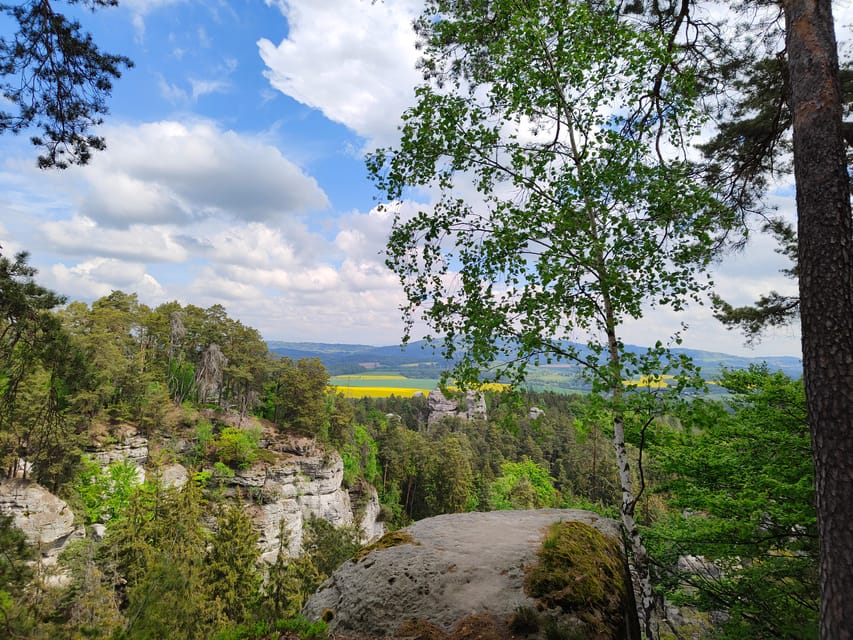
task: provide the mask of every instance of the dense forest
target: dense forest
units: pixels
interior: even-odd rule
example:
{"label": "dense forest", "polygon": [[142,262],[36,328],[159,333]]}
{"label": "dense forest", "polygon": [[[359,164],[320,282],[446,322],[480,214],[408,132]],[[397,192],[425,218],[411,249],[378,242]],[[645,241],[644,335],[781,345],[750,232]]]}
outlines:
{"label": "dense forest", "polygon": [[[621,499],[612,441],[613,409],[597,396],[547,393],[488,394],[486,420],[451,418],[431,424],[424,397],[348,400],[329,391],[327,373],[318,359],[292,360],[272,355],[258,332],[230,318],[222,307],[203,308],[171,302],[150,309],[133,294],[116,291],[90,304],[66,301],[38,284],[25,254],[0,258],[2,329],[0,333],[0,455],[3,478],[30,478],[64,497],[87,526],[105,524],[105,535],[76,541],[59,562],[69,577],[57,587],[9,516],[0,520],[0,627],[7,638],[272,638],[289,629],[311,637],[324,629],[299,617],[301,605],[327,575],[361,546],[355,527],[334,528],[322,519],[311,522],[298,557],[281,550],[274,564],[260,564],[256,533],[247,514],[221,493],[218,478],[240,469],[268,464],[256,432],[236,426],[224,416],[252,416],[278,432],[310,437],[343,455],[345,484],[353,490],[368,482],[377,488],[389,530],[432,515],[476,510],[583,507],[616,517]],[[637,515],[652,556],[655,585],[671,610],[692,611],[689,624],[719,638],[808,638],[817,635],[817,544],[809,437],[801,382],[757,367],[726,373],[721,381],[730,394],[725,402],[708,398],[672,400],[654,419],[627,413],[626,434],[640,492]],[[192,480],[178,490],[160,485],[153,474],[142,484],[126,464],[97,465],[85,454],[92,444],[126,423],[160,443],[181,436],[192,444],[183,454],[170,453],[192,471]],[[170,457],[166,446],[148,463],[154,466]],[[673,632],[685,633],[684,620],[670,620]],[[651,387],[631,393],[656,395]]]}

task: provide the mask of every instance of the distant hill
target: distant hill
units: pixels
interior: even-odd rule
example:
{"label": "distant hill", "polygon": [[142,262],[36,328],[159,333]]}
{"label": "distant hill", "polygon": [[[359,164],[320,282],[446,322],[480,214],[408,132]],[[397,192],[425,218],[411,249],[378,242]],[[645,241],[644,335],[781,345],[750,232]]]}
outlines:
{"label": "distant hill", "polygon": [[[332,375],[393,371],[414,378],[437,378],[450,364],[426,342],[418,341],[404,345],[382,346],[297,342],[269,341],[268,346],[273,353],[293,359],[318,357]],[[673,352],[687,354],[701,368],[705,379],[712,380],[717,378],[723,368],[734,369],[744,369],[753,364],[766,363],[771,370],[778,370],[793,378],[799,378],[802,374],[802,359],[790,356],[766,357],[749,357],[690,349],[674,349]],[[550,379],[557,375],[574,378],[573,366],[569,365],[563,367],[540,367],[536,369],[548,369]],[[633,351],[645,351],[644,347],[628,345],[627,349]],[[532,373],[531,382],[543,376]],[[535,385],[547,388],[549,384]]]}

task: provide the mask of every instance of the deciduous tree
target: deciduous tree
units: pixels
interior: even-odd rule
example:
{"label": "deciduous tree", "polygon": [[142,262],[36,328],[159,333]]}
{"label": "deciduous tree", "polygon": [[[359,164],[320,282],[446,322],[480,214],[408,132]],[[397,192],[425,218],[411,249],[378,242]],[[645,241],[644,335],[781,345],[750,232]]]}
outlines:
{"label": "deciduous tree", "polygon": [[[468,382],[503,356],[494,374],[521,380],[529,360],[567,359],[583,366],[597,391],[610,395],[614,418],[614,442],[622,492],[622,517],[640,582],[647,636],[656,637],[656,605],[648,574],[647,556],[633,515],[642,487],[635,488],[625,437],[626,381],[641,373],[660,373],[667,350],[659,345],[643,357],[624,351],[620,333],[623,323],[642,316],[648,304],[678,310],[703,290],[702,272],[711,257],[716,231],[731,220],[693,175],[693,168],[677,150],[699,123],[692,103],[697,91],[690,75],[673,71],[674,46],[670,33],[636,29],[608,3],[569,3],[554,1],[476,3],[432,0],[416,26],[421,38],[425,83],[416,90],[417,104],[405,113],[400,147],[372,154],[369,167],[378,186],[393,203],[420,187],[433,190],[435,202],[410,218],[397,214],[388,249],[388,265],[398,273],[409,301],[404,311],[410,328],[423,319],[448,356],[461,356],[455,374]],[[589,350],[576,349],[569,341],[575,337],[588,342]]]}

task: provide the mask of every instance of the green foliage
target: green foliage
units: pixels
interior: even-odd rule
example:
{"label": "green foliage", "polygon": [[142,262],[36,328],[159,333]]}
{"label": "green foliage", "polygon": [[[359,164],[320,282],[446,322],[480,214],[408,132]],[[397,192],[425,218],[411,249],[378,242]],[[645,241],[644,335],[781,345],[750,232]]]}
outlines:
{"label": "green foliage", "polygon": [[[654,150],[660,137],[674,141],[701,121],[693,105],[694,89],[687,74],[674,74],[665,40],[634,28],[607,5],[545,1],[522,6],[509,2],[474,4],[434,0],[418,23],[424,46],[425,83],[416,92],[417,104],[405,113],[400,147],[373,153],[367,164],[378,186],[393,203],[410,188],[436,186],[441,193],[437,203],[412,217],[397,216],[388,247],[388,264],[397,272],[408,297],[407,316],[424,318],[448,354],[461,356],[454,377],[469,382],[489,367],[489,376],[522,380],[528,358],[571,359],[590,366],[587,371],[603,389],[634,374],[631,355],[622,352],[624,370],[612,370],[597,363],[616,327],[626,320],[642,316],[644,302],[681,308],[705,288],[701,276],[711,256],[714,232],[728,219],[683,159],[662,160]],[[647,79],[661,75],[667,107],[653,118],[644,113]],[[568,343],[576,328],[592,334],[593,355],[589,357]],[[461,200],[456,177],[470,181],[472,174],[479,196]]]}
{"label": "green foliage", "polygon": [[510,509],[533,509],[557,506],[559,499],[559,495],[553,485],[552,479],[547,469],[527,458],[523,458],[520,462],[505,462],[501,467],[501,475],[492,482],[489,488],[490,507],[495,510]]}
{"label": "green foliage", "polygon": [[[31,138],[34,145],[42,147],[43,153],[38,159],[39,168],[66,168],[72,164],[87,165],[93,151],[105,149],[104,138],[88,133],[103,122],[102,116],[107,113],[106,99],[111,93],[113,81],[121,76],[122,69],[134,66],[128,57],[101,52],[89,35],[82,32],[80,23],[55,11],[53,5],[37,2],[0,5],[0,11],[16,24],[15,34],[0,39],[0,69],[2,73],[0,87],[5,100],[4,109],[0,114],[0,134],[8,132],[19,133],[35,127],[40,132]],[[118,4],[115,0],[90,0],[84,4],[93,10]],[[15,112],[4,111],[11,106]]]}
{"label": "green foliage", "polygon": [[[729,405],[697,400],[681,414],[681,428],[668,431],[653,452],[661,470],[669,474],[665,494],[676,511],[656,523],[647,534],[658,563],[663,568],[662,583],[678,601],[694,604],[704,610],[726,609],[730,617],[717,634],[723,638],[817,638],[818,593],[817,570],[817,528],[814,504],[814,476],[804,394],[802,383],[754,366],[751,370],[725,373],[721,382],[732,395]],[[678,556],[701,557],[703,561],[674,572]]]}
{"label": "green foliage", "polygon": [[235,471],[222,461],[216,461],[213,466],[212,478],[221,483],[223,481],[234,477]]}
{"label": "green foliage", "polygon": [[312,594],[322,581],[333,573],[339,566],[352,557],[361,546],[360,538],[361,534],[357,527],[351,526],[336,527],[324,519],[313,517],[307,521],[303,535],[303,553],[309,556],[312,564],[316,568],[319,582],[307,591]]}
{"label": "green foliage", "polygon": [[114,521],[126,509],[131,495],[140,481],[136,465],[128,461],[119,461],[111,463],[104,468],[94,461],[88,460],[83,463],[74,486],[82,500],[87,524]]}
{"label": "green foliage", "polygon": [[261,608],[261,617],[270,622],[296,615],[301,611],[303,600],[301,585],[299,560],[293,561],[288,555],[289,534],[284,519],[280,521],[279,540],[279,546],[275,561],[270,567],[264,584]]}
{"label": "green foliage", "polygon": [[213,607],[230,621],[240,623],[250,620],[258,604],[262,579],[258,565],[260,554],[258,546],[258,535],[244,510],[238,505],[222,507],[217,521],[217,525],[205,561],[205,583],[213,587]]}
{"label": "green foliage", "polygon": [[312,622],[300,613],[294,616],[277,620],[273,623],[267,622],[257,622],[249,624],[243,624],[221,631],[214,636],[214,640],[258,640],[282,636],[286,634],[296,634],[300,640],[325,640],[328,636],[328,625],[323,621]]}
{"label": "green foliage", "polygon": [[344,484],[349,487],[354,486],[357,481],[361,479],[374,485],[378,484],[382,475],[378,457],[378,444],[371,436],[366,427],[362,425],[355,425],[353,429],[353,442],[345,444],[339,449],[344,465]]}
{"label": "green foliage", "polygon": [[270,378],[265,387],[266,398],[262,412],[263,417],[308,435],[317,435],[327,426],[328,420],[326,413],[325,399],[329,380],[329,374],[318,358],[301,359],[295,362],[286,357],[272,361]]}
{"label": "green foliage", "polygon": [[35,283],[36,270],[27,264],[29,254],[20,251],[12,260],[0,254],[0,375],[0,474],[12,476],[32,465],[33,478],[52,488],[71,479],[82,446],[81,423],[70,415],[71,409],[89,385],[91,368],[50,310],[64,302],[63,298]]}
{"label": "green foliage", "polygon": [[181,404],[185,399],[193,396],[196,391],[196,371],[193,363],[179,360],[173,360],[169,362],[169,369],[167,382],[170,394],[177,404]]}
{"label": "green foliage", "polygon": [[204,459],[210,454],[209,449],[213,445],[214,439],[214,429],[212,424],[209,420],[203,419],[199,419],[195,426],[195,453],[197,458]]}
{"label": "green foliage", "polygon": [[12,516],[0,514],[0,627],[12,623],[9,619],[14,612],[15,606],[14,598],[20,594],[32,576],[32,568],[30,563],[35,557],[35,551],[29,545],[24,534],[14,524]]}
{"label": "green foliage", "polygon": [[291,618],[277,621],[275,627],[277,631],[285,631],[294,632],[299,635],[300,640],[325,640],[328,636],[328,625],[323,621],[312,622],[300,614]]}
{"label": "green foliage", "polygon": [[227,465],[241,469],[245,469],[251,466],[257,458],[260,444],[260,432],[255,429],[244,429],[236,427],[224,427],[213,444],[219,460]]}

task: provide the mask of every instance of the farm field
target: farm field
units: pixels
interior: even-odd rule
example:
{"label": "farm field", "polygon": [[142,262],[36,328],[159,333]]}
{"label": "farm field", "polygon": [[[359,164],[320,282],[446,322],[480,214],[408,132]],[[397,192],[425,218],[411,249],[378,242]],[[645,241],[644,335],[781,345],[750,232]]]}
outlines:
{"label": "farm field", "polygon": [[438,380],[430,378],[410,378],[394,373],[378,373],[374,374],[350,374],[331,376],[329,384],[339,393],[349,398],[370,397],[380,398],[393,396],[404,397],[411,397],[419,393],[425,395],[438,386]]}

